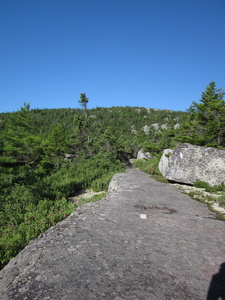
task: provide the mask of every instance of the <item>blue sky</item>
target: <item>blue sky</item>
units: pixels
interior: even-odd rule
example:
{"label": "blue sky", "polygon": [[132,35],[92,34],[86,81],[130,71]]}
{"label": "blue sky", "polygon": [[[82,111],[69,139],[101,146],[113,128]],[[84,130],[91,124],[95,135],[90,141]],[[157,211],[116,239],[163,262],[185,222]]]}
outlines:
{"label": "blue sky", "polygon": [[214,80],[218,88],[225,89],[225,0],[0,0],[0,112],[9,112],[18,110],[25,102],[29,102],[32,108],[75,108],[80,107],[78,102],[80,93],[85,93],[89,100],[88,107],[135,106],[151,108],[178,110],[185,110],[189,108],[193,101],[198,101],[207,84]]}

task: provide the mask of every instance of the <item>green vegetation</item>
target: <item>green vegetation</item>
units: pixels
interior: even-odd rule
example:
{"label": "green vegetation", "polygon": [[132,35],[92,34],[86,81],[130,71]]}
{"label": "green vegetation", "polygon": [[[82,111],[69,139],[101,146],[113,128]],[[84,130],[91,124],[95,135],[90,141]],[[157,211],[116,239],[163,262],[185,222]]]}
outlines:
{"label": "green vegetation", "polygon": [[216,83],[213,81],[208,85],[203,93],[199,103],[194,101],[188,110],[189,116],[188,122],[184,123],[184,125],[181,130],[180,135],[179,141],[186,142],[196,145],[212,147],[221,148],[225,148],[225,102],[223,98],[225,94],[225,92],[221,89],[216,88]]}
{"label": "green vegetation", "polygon": [[[224,208],[225,208],[225,192],[222,192],[220,197],[217,198],[217,202],[219,205],[220,206]],[[224,221],[225,219],[225,214],[224,216]]]}
{"label": "green vegetation", "polygon": [[159,170],[158,166],[160,158],[153,158],[149,160],[144,160],[137,159],[133,160],[132,165],[135,168],[137,168],[146,173],[151,175],[152,178],[159,182],[164,183],[168,183],[168,180],[162,176],[161,172]]}
{"label": "green vegetation", "polygon": [[151,176],[151,178],[152,178],[159,182],[164,183],[169,183],[169,182],[166,178],[161,175],[155,175],[157,174]]}
{"label": "green vegetation", "polygon": [[79,207],[87,203],[94,202],[101,200],[106,194],[105,192],[101,193],[96,194],[89,198],[86,198],[81,195],[82,196],[78,196],[75,198],[73,198],[73,203],[77,203],[75,204]]}
{"label": "green vegetation", "polygon": [[89,99],[87,98],[85,93],[80,93],[80,100],[78,102],[80,103],[83,108],[85,112],[85,116],[87,117],[87,104],[89,101]]}
{"label": "green vegetation", "polygon": [[146,160],[137,159],[133,161],[132,165],[134,168],[138,168],[142,171],[148,174],[153,175],[158,175],[160,176],[161,174],[158,167],[159,161],[161,159],[157,158],[152,158],[154,159]]}
{"label": "green vegetation", "polygon": [[193,184],[194,186],[194,187],[206,189],[204,190],[211,193],[223,191],[225,192],[225,184],[221,183],[223,184],[217,186],[211,187],[205,182],[199,180],[197,181]]}
{"label": "green vegetation", "polygon": [[192,198],[202,203],[208,204],[207,205],[209,209],[217,214],[217,219],[225,221],[225,216],[224,212],[220,212],[216,206],[215,208],[215,204],[221,208],[225,208],[225,192],[218,193],[218,192],[212,194],[209,192],[204,191],[206,190],[201,191],[201,190],[191,190],[183,192]]}
{"label": "green vegetation", "polygon": [[[73,203],[68,203],[65,197],[60,200],[52,201],[47,199],[39,201],[36,205],[31,202],[25,206],[23,212],[16,212],[16,207],[11,204],[7,203],[4,207],[5,211],[1,213],[1,223],[5,220],[5,214],[12,216],[7,224],[1,224],[0,250],[0,268],[4,267],[5,264],[21,250],[34,238],[38,235],[45,231],[50,227],[54,225],[68,216],[77,206]],[[18,209],[20,207],[18,202],[17,207]]]}

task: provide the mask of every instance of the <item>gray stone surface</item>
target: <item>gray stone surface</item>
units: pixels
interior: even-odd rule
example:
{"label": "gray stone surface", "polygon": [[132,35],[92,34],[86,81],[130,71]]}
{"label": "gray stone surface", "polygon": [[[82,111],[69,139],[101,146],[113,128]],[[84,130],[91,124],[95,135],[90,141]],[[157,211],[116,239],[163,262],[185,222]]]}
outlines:
{"label": "gray stone surface", "polygon": [[168,124],[162,124],[161,127],[163,129],[167,129],[168,128]]}
{"label": "gray stone surface", "polygon": [[174,125],[174,129],[180,129],[180,125],[181,124],[177,123]]}
{"label": "gray stone surface", "polygon": [[147,152],[144,152],[143,148],[139,150],[137,155],[137,159],[148,159],[148,160],[154,157],[151,153]]}
{"label": "gray stone surface", "polygon": [[205,205],[193,200],[173,186],[156,182],[146,174],[134,169],[128,169],[126,173],[116,174],[109,187],[109,194],[99,202],[87,204],[72,214],[65,220],[50,229],[30,244],[0,272],[0,300],[70,300],[113,299],[118,300],[127,299],[166,300],[205,299],[212,275],[218,272],[219,266],[225,259],[224,223],[215,219],[215,214],[209,211]]}
{"label": "gray stone surface", "polygon": [[172,149],[165,149],[163,152],[163,154],[160,160],[159,165],[159,167],[158,165],[160,171],[163,175],[165,178],[165,173],[166,175],[169,169],[169,158],[173,151]]}
{"label": "gray stone surface", "polygon": [[157,123],[155,123],[151,125],[157,132],[159,129],[159,124]]}
{"label": "gray stone surface", "polygon": [[180,145],[176,149],[171,152],[168,158],[168,149],[165,150],[162,156],[159,165],[160,173],[169,180],[176,181],[181,183],[192,184],[198,180],[206,182],[211,186],[215,186],[225,182],[225,151],[216,149],[217,148],[195,146],[190,144],[185,143]]}
{"label": "gray stone surface", "polygon": [[143,127],[143,131],[147,134],[149,134],[149,127],[150,126],[146,125]]}

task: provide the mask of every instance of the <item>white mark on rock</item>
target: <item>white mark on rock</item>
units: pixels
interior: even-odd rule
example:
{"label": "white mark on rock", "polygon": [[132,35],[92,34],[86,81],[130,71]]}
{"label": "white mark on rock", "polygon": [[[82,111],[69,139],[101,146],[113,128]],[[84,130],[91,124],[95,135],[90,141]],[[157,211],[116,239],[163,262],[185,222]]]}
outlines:
{"label": "white mark on rock", "polygon": [[68,247],[68,251],[73,252],[71,251],[76,251],[76,250],[72,245],[69,249]]}
{"label": "white mark on rock", "polygon": [[183,158],[183,154],[181,152],[180,154],[181,160]]}
{"label": "white mark on rock", "polygon": [[145,214],[140,214],[140,218],[143,219],[147,219],[147,215]]}

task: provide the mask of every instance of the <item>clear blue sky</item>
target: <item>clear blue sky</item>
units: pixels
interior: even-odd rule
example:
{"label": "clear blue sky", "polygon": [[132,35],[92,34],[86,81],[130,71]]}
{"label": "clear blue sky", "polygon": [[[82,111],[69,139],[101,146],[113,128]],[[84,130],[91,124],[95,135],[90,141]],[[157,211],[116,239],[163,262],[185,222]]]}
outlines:
{"label": "clear blue sky", "polygon": [[25,102],[29,102],[32,108],[75,108],[80,107],[78,103],[80,93],[85,93],[89,100],[88,107],[135,106],[153,108],[179,110],[186,110],[194,101],[198,101],[207,84],[214,80],[218,88],[225,89],[225,0],[0,0],[0,112],[17,111]]}

